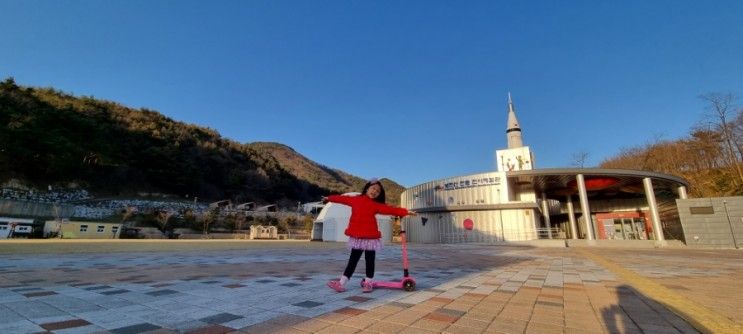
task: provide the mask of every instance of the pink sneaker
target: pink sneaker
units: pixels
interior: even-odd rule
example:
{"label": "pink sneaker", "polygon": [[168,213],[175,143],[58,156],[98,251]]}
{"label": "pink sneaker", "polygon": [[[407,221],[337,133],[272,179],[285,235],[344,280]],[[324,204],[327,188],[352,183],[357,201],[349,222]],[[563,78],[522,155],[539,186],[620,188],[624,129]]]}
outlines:
{"label": "pink sneaker", "polygon": [[362,284],[362,292],[367,293],[369,293],[373,291],[373,286],[372,282],[368,280],[364,280],[364,281]]}
{"label": "pink sneaker", "polygon": [[342,292],[346,291],[345,287],[341,284],[339,280],[330,280],[327,284],[327,286],[339,293]]}

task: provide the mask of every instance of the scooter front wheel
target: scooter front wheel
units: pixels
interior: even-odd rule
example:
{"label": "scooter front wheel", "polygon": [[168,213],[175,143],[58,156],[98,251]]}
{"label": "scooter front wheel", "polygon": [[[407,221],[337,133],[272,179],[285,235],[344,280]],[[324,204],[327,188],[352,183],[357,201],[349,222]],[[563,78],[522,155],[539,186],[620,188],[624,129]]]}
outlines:
{"label": "scooter front wheel", "polygon": [[411,280],[406,280],[403,284],[403,286],[404,290],[409,292],[415,290],[415,282]]}

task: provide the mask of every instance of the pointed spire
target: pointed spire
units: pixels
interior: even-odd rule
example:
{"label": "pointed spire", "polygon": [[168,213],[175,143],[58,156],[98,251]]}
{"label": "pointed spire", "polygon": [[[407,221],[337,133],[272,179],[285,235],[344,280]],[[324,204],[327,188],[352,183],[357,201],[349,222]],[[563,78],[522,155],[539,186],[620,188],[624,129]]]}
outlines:
{"label": "pointed spire", "polygon": [[507,138],[508,148],[512,148],[523,147],[523,144],[521,136],[521,130],[518,121],[516,117],[515,110],[511,96],[510,91],[508,94],[508,123],[506,132],[507,134]]}

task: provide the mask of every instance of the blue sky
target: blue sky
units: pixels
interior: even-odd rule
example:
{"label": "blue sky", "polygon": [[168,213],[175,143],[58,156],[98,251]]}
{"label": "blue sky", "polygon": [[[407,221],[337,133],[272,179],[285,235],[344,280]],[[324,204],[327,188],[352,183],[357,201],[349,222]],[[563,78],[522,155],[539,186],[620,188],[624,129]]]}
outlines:
{"label": "blue sky", "polygon": [[538,168],[569,167],[578,151],[589,153],[587,164],[594,166],[626,147],[685,136],[703,116],[705,105],[697,96],[709,92],[743,93],[743,1],[212,1],[0,1],[0,78],[13,77],[21,85],[53,87],[69,93],[116,101],[133,108],[150,108],[178,121],[206,126],[237,142],[271,141],[286,144],[314,161],[365,178],[386,176],[408,187],[440,178],[495,170],[494,150],[506,147],[507,92],[512,92],[525,143],[534,151]]}

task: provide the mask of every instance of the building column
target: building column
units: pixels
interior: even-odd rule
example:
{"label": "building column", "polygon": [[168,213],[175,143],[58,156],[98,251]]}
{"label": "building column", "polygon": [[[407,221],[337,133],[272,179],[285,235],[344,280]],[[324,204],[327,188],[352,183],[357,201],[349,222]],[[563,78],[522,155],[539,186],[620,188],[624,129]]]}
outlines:
{"label": "building column", "polygon": [[551,231],[551,223],[549,213],[549,207],[547,201],[546,195],[544,192],[541,194],[542,202],[542,211],[543,219],[547,229],[548,236],[549,240],[553,238]]}
{"label": "building column", "polygon": [[687,191],[686,187],[684,186],[679,186],[678,189],[679,198],[682,199],[686,199],[688,198]]}
{"label": "building column", "polygon": [[570,233],[571,235],[571,239],[578,239],[577,230],[577,226],[572,200],[572,196],[568,194],[567,199],[567,203],[569,222]]}
{"label": "building column", "polygon": [[585,180],[583,174],[577,174],[576,177],[576,182],[578,187],[580,203],[584,219],[586,231],[586,240],[595,240],[593,225],[590,208],[587,196],[587,192],[585,186]]}
{"label": "building column", "polygon": [[665,244],[663,233],[661,226],[659,214],[653,187],[651,178],[644,178],[643,181],[644,188],[649,207],[651,212],[651,216],[653,221],[653,227],[655,239],[661,246]]}
{"label": "building column", "polygon": [[503,209],[499,210],[500,227],[501,233],[501,241],[505,242],[506,240],[505,235],[506,237],[505,231],[503,217]]}

